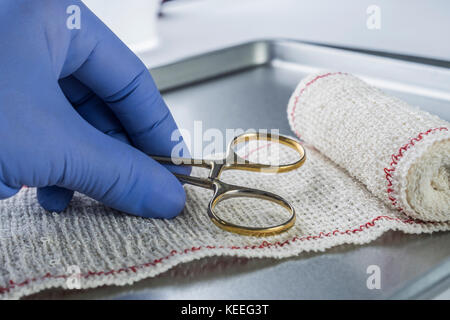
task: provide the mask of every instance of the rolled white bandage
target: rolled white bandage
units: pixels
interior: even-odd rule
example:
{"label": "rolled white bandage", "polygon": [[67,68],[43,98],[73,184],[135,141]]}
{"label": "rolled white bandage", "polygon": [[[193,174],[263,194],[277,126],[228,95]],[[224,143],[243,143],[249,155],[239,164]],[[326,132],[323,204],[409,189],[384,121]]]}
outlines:
{"label": "rolled white bandage", "polygon": [[288,116],[291,127],[296,134],[345,169],[354,177],[360,181],[375,195],[391,206],[413,218],[429,221],[450,221],[450,123],[423,111],[411,108],[407,103],[386,94],[351,75],[339,72],[330,72],[311,75],[302,80],[291,97],[288,106]]}

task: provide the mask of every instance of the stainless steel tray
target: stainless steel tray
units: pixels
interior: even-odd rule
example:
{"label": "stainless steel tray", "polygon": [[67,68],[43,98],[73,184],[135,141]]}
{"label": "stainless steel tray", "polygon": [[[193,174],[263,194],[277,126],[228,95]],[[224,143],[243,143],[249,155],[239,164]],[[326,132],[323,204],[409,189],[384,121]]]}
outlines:
{"label": "stainless steel tray", "polygon": [[[286,110],[287,101],[298,82],[308,73],[324,69],[340,70],[352,73],[410,103],[450,120],[450,63],[395,56],[388,57],[373,53],[367,53],[284,40],[276,41],[258,41],[194,57],[168,65],[152,69],[153,76],[180,127],[192,131],[196,120],[202,120],[203,129],[216,128],[223,130],[231,128],[279,129],[281,133],[291,134],[287,121]],[[156,278],[144,280],[132,286],[121,288],[103,288],[87,292],[70,294],[79,297],[108,297],[149,299],[216,299],[299,299],[406,298],[431,297],[450,286],[450,233],[438,233],[431,235],[408,235],[398,232],[389,232],[368,245],[358,246],[349,245],[340,246],[319,254],[304,254],[288,260],[259,259],[251,260],[232,258],[212,258],[183,265]],[[368,265],[378,265],[381,270],[381,289],[369,290],[366,285]]]}

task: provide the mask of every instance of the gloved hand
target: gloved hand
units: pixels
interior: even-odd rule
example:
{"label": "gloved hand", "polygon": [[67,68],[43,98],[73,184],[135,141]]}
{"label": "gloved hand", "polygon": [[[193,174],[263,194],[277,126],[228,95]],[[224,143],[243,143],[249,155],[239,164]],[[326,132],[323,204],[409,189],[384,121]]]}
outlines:
{"label": "gloved hand", "polygon": [[[169,218],[178,214],[184,206],[185,194],[182,186],[169,170],[143,153],[171,156],[172,148],[180,141],[171,141],[171,133],[178,128],[145,66],[80,0],[2,0],[0,4],[0,200],[12,196],[18,192],[23,185],[38,187],[38,200],[45,209],[58,212],[64,210],[72,198],[73,190],[83,193],[113,208],[139,216]],[[77,5],[81,10],[79,29],[69,29],[67,21],[71,16],[66,11],[70,5]],[[187,169],[171,168],[185,174]]]}

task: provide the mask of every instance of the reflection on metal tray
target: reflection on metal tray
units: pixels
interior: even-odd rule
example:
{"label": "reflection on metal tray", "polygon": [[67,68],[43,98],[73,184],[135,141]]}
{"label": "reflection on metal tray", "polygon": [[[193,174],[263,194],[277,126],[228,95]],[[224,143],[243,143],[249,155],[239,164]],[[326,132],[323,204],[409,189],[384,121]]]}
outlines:
{"label": "reflection on metal tray", "polygon": [[[209,128],[228,129],[279,129],[281,134],[291,134],[287,120],[286,107],[288,100],[296,85],[306,74],[324,69],[345,71],[354,74],[413,105],[419,106],[450,121],[450,63],[443,62],[433,65],[422,63],[417,59],[413,62],[372,54],[283,40],[279,41],[258,41],[191,58],[151,70],[156,82],[180,127],[186,129],[193,135],[196,120],[202,120],[202,128],[197,124],[197,130],[205,130]],[[450,277],[447,260],[450,256],[450,233],[438,233],[431,235],[408,235],[397,232],[388,232],[374,242],[364,246],[347,245],[334,248],[323,253],[306,253],[292,259],[277,261],[270,259],[252,260],[242,264],[245,259],[219,258],[226,267],[216,270],[217,258],[183,265],[176,268],[182,276],[176,276],[170,271],[153,279],[148,279],[129,287],[97,289],[97,296],[149,299],[315,299],[390,298],[429,297],[445,289],[437,285]],[[381,271],[381,289],[369,290],[366,285],[368,276],[367,269],[369,265],[378,265]],[[91,290],[90,297],[96,297]]]}

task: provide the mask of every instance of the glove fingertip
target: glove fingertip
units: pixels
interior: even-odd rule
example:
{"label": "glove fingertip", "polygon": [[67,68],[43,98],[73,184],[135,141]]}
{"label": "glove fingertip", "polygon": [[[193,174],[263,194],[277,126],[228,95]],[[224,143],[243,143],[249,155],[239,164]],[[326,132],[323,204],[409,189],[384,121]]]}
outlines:
{"label": "glove fingertip", "polygon": [[48,187],[38,188],[37,193],[37,197],[40,204],[44,209],[50,212],[55,212],[59,213],[65,210],[69,204],[73,196],[74,192],[71,190],[55,186],[50,186]]}
{"label": "glove fingertip", "polygon": [[13,196],[19,192],[20,190],[20,188],[13,188],[6,185],[0,182],[0,200],[6,199]]}
{"label": "glove fingertip", "polygon": [[172,201],[170,205],[168,210],[163,214],[162,218],[167,219],[172,219],[178,216],[183,210],[185,206],[186,200],[186,194],[184,189],[180,183],[180,187],[175,195],[172,196]]}
{"label": "glove fingertip", "polygon": [[160,184],[164,191],[160,192],[157,200],[149,198],[145,199],[141,205],[140,210],[138,210],[138,215],[148,218],[173,219],[179,215],[183,210],[185,206],[186,198],[186,194],[184,189],[182,185],[175,177],[172,176],[168,179],[172,182],[168,183]]}

